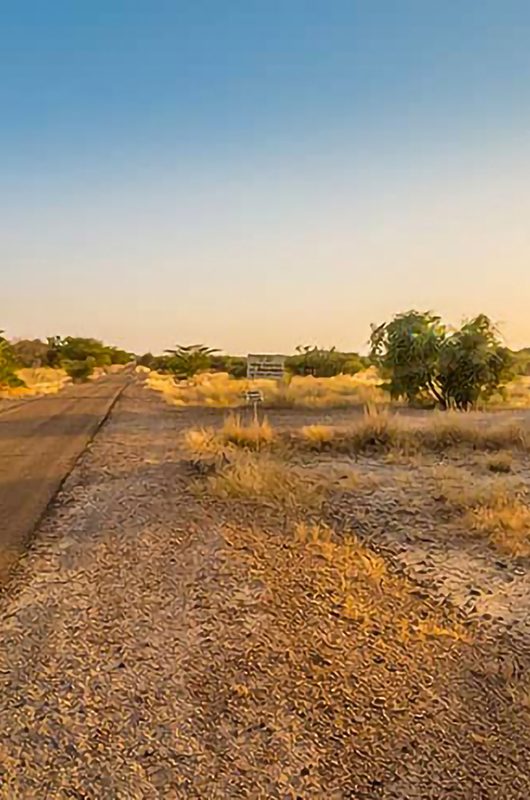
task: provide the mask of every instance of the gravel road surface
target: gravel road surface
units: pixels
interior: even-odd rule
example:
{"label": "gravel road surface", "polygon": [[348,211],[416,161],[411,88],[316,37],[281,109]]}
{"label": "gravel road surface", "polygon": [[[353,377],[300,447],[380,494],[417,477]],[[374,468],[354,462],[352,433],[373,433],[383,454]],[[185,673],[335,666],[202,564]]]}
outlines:
{"label": "gravel road surface", "polygon": [[95,383],[71,387],[57,395],[26,401],[0,413],[0,584],[6,577],[10,568],[24,549],[34,528],[57,490],[127,382],[131,376],[122,375],[103,379]]}
{"label": "gravel road surface", "polygon": [[414,584],[390,573],[371,557],[352,556],[347,544],[334,544],[333,556],[296,542],[275,510],[212,499],[196,490],[180,444],[182,431],[201,420],[201,412],[172,409],[134,382],[117,402],[109,418],[69,476],[36,533],[31,548],[9,582],[0,603],[0,797],[10,800],[43,798],[97,800],[244,800],[411,800],[529,800],[530,702],[528,643],[513,650],[511,641],[492,628],[471,625],[462,632],[447,611],[416,596]]}

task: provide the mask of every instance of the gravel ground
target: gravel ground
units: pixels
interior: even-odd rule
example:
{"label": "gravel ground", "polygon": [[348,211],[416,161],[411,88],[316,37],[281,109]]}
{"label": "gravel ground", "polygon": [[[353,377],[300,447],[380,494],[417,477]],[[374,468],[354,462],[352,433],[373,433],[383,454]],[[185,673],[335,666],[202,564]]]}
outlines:
{"label": "gravel ground", "polygon": [[180,432],[202,418],[199,412],[172,410],[154,395],[136,385],[127,392],[63,488],[0,604],[0,797],[10,798],[198,798],[335,798],[425,798],[525,800],[530,796],[530,694],[528,649],[491,624],[471,622],[436,599],[418,596],[417,586],[362,549],[342,542],[304,545],[294,539],[290,522],[275,510],[219,501],[197,492],[180,450]]}
{"label": "gravel ground", "polygon": [[[379,475],[384,470],[386,479],[371,492],[344,499],[330,510],[330,518],[335,527],[344,531],[355,530],[364,541],[391,560],[396,567],[425,588],[431,596],[448,601],[463,611],[469,619],[489,621],[489,627],[516,640],[514,646],[525,648],[530,642],[530,573],[528,559],[513,557],[490,545],[485,535],[471,535],[462,522],[443,519],[446,515],[433,498],[437,494],[436,479],[431,476],[429,466],[414,466],[412,487],[399,487],[399,476],[403,475],[403,467],[382,466],[367,459],[356,462],[355,467],[363,472]],[[525,482],[529,481],[528,456],[517,475]]]}

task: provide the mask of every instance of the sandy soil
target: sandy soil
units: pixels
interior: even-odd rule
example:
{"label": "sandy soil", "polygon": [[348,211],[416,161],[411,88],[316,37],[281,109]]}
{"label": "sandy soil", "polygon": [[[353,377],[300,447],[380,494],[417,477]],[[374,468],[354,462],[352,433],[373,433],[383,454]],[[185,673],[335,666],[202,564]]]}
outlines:
{"label": "sandy soil", "polygon": [[[200,490],[181,447],[181,432],[206,418],[202,412],[172,410],[155,395],[135,385],[126,393],[63,488],[0,603],[0,796],[7,798],[304,798],[427,798],[525,800],[530,794],[530,723],[529,642],[522,627],[517,638],[493,620],[473,618],[399,572],[397,535],[389,534],[387,562],[348,538],[356,509],[341,504],[342,534],[331,543],[303,543],[293,533],[294,518],[275,507],[217,499]],[[364,511],[357,513],[359,537],[370,539],[375,521],[367,499]],[[396,517],[390,504],[380,524]]]}

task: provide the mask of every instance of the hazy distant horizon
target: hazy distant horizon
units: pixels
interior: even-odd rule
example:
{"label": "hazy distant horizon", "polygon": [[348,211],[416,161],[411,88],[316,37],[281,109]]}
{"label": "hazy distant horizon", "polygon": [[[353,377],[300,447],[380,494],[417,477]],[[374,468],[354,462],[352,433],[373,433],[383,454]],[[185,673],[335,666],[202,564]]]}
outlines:
{"label": "hazy distant horizon", "polygon": [[341,349],[365,351],[371,324],[411,308],[432,309],[453,325],[482,311],[499,323],[509,347],[530,346],[530,47],[530,5],[520,1],[470,0],[464,4],[432,4],[416,1],[364,3],[353,0],[194,2],[95,0],[89,4],[30,2],[5,9],[0,32],[1,100],[5,120],[0,130],[0,260],[2,275],[0,326],[12,337],[34,338],[57,333],[93,336],[138,352],[159,352],[175,343],[203,342],[231,353],[292,351],[297,344],[335,345]]}

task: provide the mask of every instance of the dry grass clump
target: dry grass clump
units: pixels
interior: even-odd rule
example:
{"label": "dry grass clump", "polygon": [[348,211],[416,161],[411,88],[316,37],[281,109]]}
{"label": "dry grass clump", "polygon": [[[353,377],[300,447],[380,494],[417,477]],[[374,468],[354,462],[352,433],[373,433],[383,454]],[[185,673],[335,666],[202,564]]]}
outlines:
{"label": "dry grass clump", "polygon": [[274,439],[274,432],[267,419],[260,420],[255,418],[249,423],[245,424],[239,416],[231,416],[225,420],[219,435],[223,442],[233,444],[239,447],[244,447],[252,449],[258,449],[265,445],[270,445]]}
{"label": "dry grass clump", "polygon": [[28,368],[17,370],[17,376],[24,382],[24,386],[19,387],[5,388],[0,391],[0,397],[5,398],[18,397],[22,398],[48,394],[55,394],[63,389],[71,380],[64,370],[45,367],[38,368]]}
{"label": "dry grass clump", "polygon": [[368,450],[385,451],[393,449],[408,450],[415,444],[409,426],[402,419],[385,411],[367,409],[357,420],[347,427],[337,427],[322,425],[313,425],[305,426],[291,437],[291,441],[295,446],[320,451],[328,450],[340,453],[355,453]]}
{"label": "dry grass clump", "polygon": [[216,455],[223,452],[225,448],[224,442],[219,437],[216,433],[213,428],[199,428],[195,429],[188,429],[184,434],[184,444],[187,450],[193,455],[197,456]]}
{"label": "dry grass clump", "polygon": [[263,447],[271,444],[274,439],[274,432],[268,421],[255,419],[246,425],[238,416],[232,416],[226,419],[221,429],[217,430],[210,427],[188,429],[184,435],[184,445],[188,451],[197,456],[219,454],[229,449],[240,448],[255,450],[259,450]]}
{"label": "dry grass clump", "polygon": [[269,454],[244,451],[234,451],[223,468],[207,478],[207,484],[210,491],[223,498],[245,498],[263,501],[294,509],[300,507],[315,509],[321,505],[329,488],[325,480],[311,472],[300,467],[289,464]]}
{"label": "dry grass clump", "polygon": [[409,426],[401,418],[386,412],[378,412],[368,411],[345,432],[345,440],[347,448],[357,452],[368,450],[380,450],[399,449],[408,450],[414,443]]}
{"label": "dry grass clump", "polygon": [[341,428],[323,425],[305,426],[290,439],[294,444],[311,449],[353,453],[371,450],[385,452],[396,451],[410,455],[421,452],[441,452],[458,447],[489,450],[504,450],[508,448],[530,449],[530,438],[528,429],[519,423],[511,421],[498,421],[470,414],[448,412],[413,418],[390,413],[385,410],[369,409],[349,426]]}
{"label": "dry grass clump", "polygon": [[321,450],[332,445],[338,433],[338,429],[332,426],[326,425],[315,424],[301,427],[301,438],[306,441],[309,446],[317,450]]}
{"label": "dry grass clump", "polygon": [[530,407],[530,376],[518,376],[504,387],[502,394],[496,394],[488,401],[487,405],[491,407],[528,408]]}
{"label": "dry grass clump", "polygon": [[228,408],[242,406],[245,402],[244,393],[250,389],[258,389],[263,393],[265,406],[279,408],[335,408],[362,407],[367,404],[378,405],[388,403],[388,398],[379,386],[380,380],[375,370],[369,369],[355,375],[340,375],[329,378],[320,378],[295,376],[291,379],[279,382],[273,380],[263,379],[252,381],[245,379],[235,379],[225,373],[208,373],[200,374],[189,380],[175,382],[171,376],[154,372],[149,373],[146,380],[146,386],[161,393],[169,403],[178,406],[204,406]]}
{"label": "dry grass clump", "polygon": [[343,492],[372,491],[379,480],[369,473],[364,474],[348,465],[319,463],[304,465],[288,462],[273,452],[246,448],[240,449],[232,443],[226,445],[218,438],[211,436],[209,431],[191,431],[187,438],[188,447],[204,459],[203,463],[214,468],[208,471],[207,488],[216,495],[226,498],[231,497],[250,498],[292,508],[299,507],[314,509],[321,506],[324,500],[334,491]]}
{"label": "dry grass clump", "polygon": [[354,375],[339,375],[328,378],[318,378],[311,376],[295,376],[288,382],[281,384],[276,384],[275,391],[271,394],[265,392],[265,402],[273,407],[285,407],[318,409],[355,407],[360,408],[369,404],[376,406],[388,404],[388,397],[380,387],[380,379],[374,369],[368,369]]}
{"label": "dry grass clump", "polygon": [[457,446],[466,445],[478,449],[496,450],[511,447],[526,448],[529,442],[528,437],[528,430],[517,422],[502,420],[498,421],[479,416],[473,413],[446,412],[433,414],[417,432],[424,448],[434,450],[444,450]]}
{"label": "dry grass clump", "polygon": [[530,510],[527,493],[523,484],[512,479],[496,477],[487,479],[477,478],[467,471],[456,468],[439,468],[435,471],[441,498],[460,512],[464,523],[472,531],[488,535],[493,544],[508,554],[516,556],[530,556]]}

